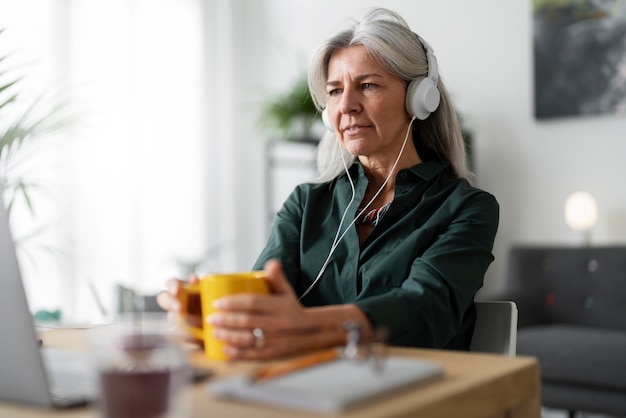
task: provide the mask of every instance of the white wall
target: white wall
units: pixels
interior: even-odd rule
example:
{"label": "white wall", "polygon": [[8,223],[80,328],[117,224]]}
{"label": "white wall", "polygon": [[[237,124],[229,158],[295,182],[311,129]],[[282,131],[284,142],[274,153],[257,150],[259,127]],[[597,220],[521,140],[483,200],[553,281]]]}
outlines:
{"label": "white wall", "polygon": [[[537,121],[533,115],[532,28],[530,0],[442,0],[438,1],[410,0],[386,0],[383,5],[398,12],[434,47],[442,76],[460,111],[467,116],[474,129],[478,184],[498,197],[501,207],[501,221],[494,252],[496,259],[487,275],[486,290],[497,290],[505,273],[507,252],[511,245],[521,243],[578,245],[582,238],[568,229],[563,220],[563,202],[572,191],[585,190],[595,195],[599,206],[599,222],[592,234],[593,244],[622,243],[626,242],[626,195],[618,184],[626,175],[626,114]],[[266,32],[249,33],[248,46],[267,51],[268,60],[245,72],[265,70],[267,83],[278,91],[296,75],[303,61],[310,59],[316,46],[351,17],[359,18],[367,7],[381,5],[372,1],[344,0],[318,0],[314,1],[266,0],[267,10],[265,16],[246,16],[254,21],[265,19]]]}

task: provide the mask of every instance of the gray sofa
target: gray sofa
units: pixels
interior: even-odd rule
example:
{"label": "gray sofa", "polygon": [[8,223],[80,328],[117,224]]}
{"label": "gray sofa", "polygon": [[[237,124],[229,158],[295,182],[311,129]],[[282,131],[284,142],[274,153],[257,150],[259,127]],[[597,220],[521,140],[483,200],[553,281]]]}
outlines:
{"label": "gray sofa", "polygon": [[547,407],[570,411],[572,417],[579,411],[595,412],[626,417],[626,246],[596,247],[518,247],[511,248],[508,263],[508,279],[505,294],[497,297],[512,300],[517,303],[519,311],[517,354],[537,357],[541,366],[542,389],[542,404]]}

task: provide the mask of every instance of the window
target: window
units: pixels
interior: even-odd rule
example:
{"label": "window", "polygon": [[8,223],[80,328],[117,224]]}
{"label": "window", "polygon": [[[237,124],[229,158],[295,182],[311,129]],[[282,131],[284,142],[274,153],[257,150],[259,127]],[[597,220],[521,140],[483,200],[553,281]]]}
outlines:
{"label": "window", "polygon": [[98,293],[109,315],[114,306],[112,286],[118,282],[148,293],[160,289],[167,277],[181,274],[181,264],[202,257],[209,246],[206,231],[206,199],[198,199],[198,193],[209,187],[202,163],[207,152],[203,118],[205,103],[203,95],[203,41],[201,0],[95,0],[55,1],[21,0],[3,5],[0,26],[6,29],[0,37],[0,48],[15,51],[12,57],[19,71],[25,73],[24,91],[33,98],[41,91],[56,91],[71,99],[70,113],[78,115],[78,122],[62,134],[40,142],[28,172],[44,186],[35,195],[36,219],[23,214],[11,219],[15,235],[25,234],[45,225],[49,228],[35,239],[55,251],[48,257],[39,254],[35,261],[18,253],[32,310],[62,308],[65,319],[96,320],[100,314],[90,286]]}

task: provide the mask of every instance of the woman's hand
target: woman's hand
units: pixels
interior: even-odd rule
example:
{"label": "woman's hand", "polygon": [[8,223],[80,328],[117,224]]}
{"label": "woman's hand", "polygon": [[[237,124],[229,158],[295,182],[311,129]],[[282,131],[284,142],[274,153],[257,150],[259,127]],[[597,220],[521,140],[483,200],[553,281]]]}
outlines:
{"label": "woman's hand", "polygon": [[233,359],[266,359],[284,356],[308,349],[332,346],[337,342],[337,333],[327,332],[310,309],[305,308],[301,305],[286,278],[281,265],[277,260],[269,260],[264,267],[271,295],[240,294],[222,298],[215,302],[215,307],[220,311],[205,319],[214,327],[215,337],[227,343],[225,351],[227,356]]}
{"label": "woman's hand", "polygon": [[[198,328],[202,327],[204,320],[213,326],[215,336],[226,343],[225,354],[232,359],[268,359],[277,358],[309,350],[342,345],[346,342],[343,324],[347,321],[353,321],[361,325],[364,337],[372,333],[371,326],[367,318],[361,310],[354,305],[336,305],[308,308],[302,306],[283,272],[281,264],[276,260],[269,260],[264,269],[271,294],[267,295],[249,294],[239,294],[221,298],[214,302],[218,311],[207,318],[201,318],[200,310],[186,315],[186,321]],[[181,302],[182,286],[199,281],[197,277],[193,277],[187,282],[171,278],[167,283],[167,290],[158,295],[157,300],[160,306],[169,312],[180,315],[182,306]]]}
{"label": "woman's hand", "polygon": [[[159,306],[171,314],[180,317],[184,316],[184,320],[188,326],[200,329],[203,324],[199,295],[190,295],[182,291],[183,287],[192,284],[198,283],[199,279],[196,275],[191,275],[187,281],[179,279],[169,279],[166,283],[166,290],[157,295],[157,302]],[[188,312],[182,312],[183,305],[182,300],[183,296],[189,298],[184,305],[187,306]],[[191,337],[190,341],[202,344],[201,340]],[[193,298],[198,300],[191,300]]]}

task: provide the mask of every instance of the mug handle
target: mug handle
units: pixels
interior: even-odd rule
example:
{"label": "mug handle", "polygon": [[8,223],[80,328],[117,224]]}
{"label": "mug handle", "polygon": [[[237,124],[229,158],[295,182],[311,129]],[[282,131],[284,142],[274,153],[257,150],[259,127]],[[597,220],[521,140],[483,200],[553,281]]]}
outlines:
{"label": "mug handle", "polygon": [[187,284],[181,288],[178,297],[181,304],[180,314],[176,315],[179,327],[187,332],[194,338],[201,341],[204,339],[204,335],[202,326],[199,327],[191,325],[186,321],[186,317],[190,312],[190,308],[192,297],[195,296],[196,306],[192,306],[199,312],[193,312],[202,316],[202,313],[200,299],[200,283],[196,283],[192,284]]}
{"label": "mug handle", "polygon": [[189,324],[185,321],[185,316],[182,314],[177,315],[177,320],[180,328],[189,334],[194,338],[198,340],[204,340],[204,334],[203,329],[193,326]]}

